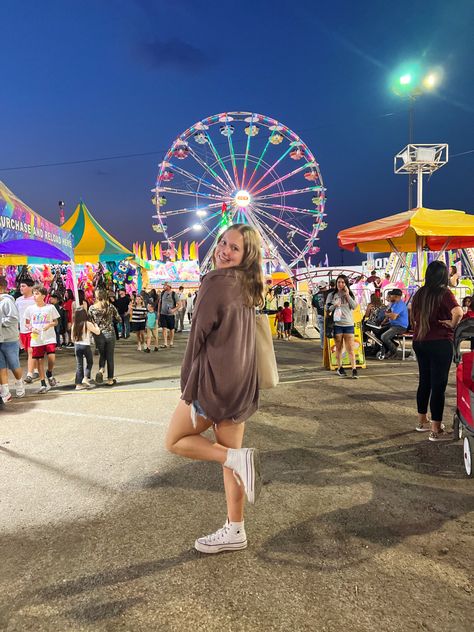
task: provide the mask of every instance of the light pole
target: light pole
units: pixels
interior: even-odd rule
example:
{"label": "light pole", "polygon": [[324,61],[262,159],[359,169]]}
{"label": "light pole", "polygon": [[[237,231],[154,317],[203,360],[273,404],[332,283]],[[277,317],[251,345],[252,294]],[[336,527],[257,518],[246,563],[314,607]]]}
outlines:
{"label": "light pole", "polygon": [[[393,74],[390,81],[392,91],[399,96],[408,99],[408,145],[413,145],[414,141],[414,126],[415,104],[417,98],[425,93],[434,91],[439,85],[442,79],[443,73],[441,67],[430,68],[422,67],[420,63],[416,62],[409,62],[399,67]],[[413,187],[415,179],[411,174],[408,179],[408,209],[413,209]]]}

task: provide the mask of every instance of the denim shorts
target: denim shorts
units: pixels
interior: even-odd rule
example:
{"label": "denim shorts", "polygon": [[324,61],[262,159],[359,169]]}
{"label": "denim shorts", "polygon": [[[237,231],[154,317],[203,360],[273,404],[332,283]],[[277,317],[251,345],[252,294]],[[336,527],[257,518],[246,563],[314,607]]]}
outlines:
{"label": "denim shorts", "polygon": [[335,324],[334,327],[334,335],[341,334],[354,334],[355,330],[353,325],[349,326],[343,326]]}
{"label": "denim shorts", "polygon": [[9,342],[0,342],[0,369],[6,369],[15,370],[20,368],[19,355],[19,341],[13,341]]}

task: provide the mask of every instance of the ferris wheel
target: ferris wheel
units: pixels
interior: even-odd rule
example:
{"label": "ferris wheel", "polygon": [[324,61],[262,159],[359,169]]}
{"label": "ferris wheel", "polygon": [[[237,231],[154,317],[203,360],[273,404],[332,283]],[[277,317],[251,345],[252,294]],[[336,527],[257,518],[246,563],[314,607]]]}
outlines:
{"label": "ferris wheel", "polygon": [[301,262],[308,266],[308,258],[318,253],[319,232],[325,229],[325,190],[319,166],[312,152],[299,136],[285,125],[267,116],[246,112],[227,112],[208,117],[194,124],[177,137],[160,163],[152,200],[156,208],[153,227],[172,248],[180,240],[194,240],[198,243],[202,269],[206,270],[210,264],[213,248],[221,232],[233,223],[247,223],[258,230],[262,239],[264,260],[270,270],[279,267],[286,269],[293,268]]}

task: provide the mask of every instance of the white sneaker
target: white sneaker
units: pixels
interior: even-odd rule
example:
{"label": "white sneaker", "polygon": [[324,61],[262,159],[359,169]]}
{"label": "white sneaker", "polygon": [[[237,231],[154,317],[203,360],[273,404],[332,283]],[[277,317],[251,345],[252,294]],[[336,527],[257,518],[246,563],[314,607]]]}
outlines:
{"label": "white sneaker", "polygon": [[251,504],[255,503],[261,491],[262,482],[261,479],[259,454],[257,450],[253,448],[248,448],[234,449],[228,448],[227,459],[224,466],[233,470],[238,482],[243,484],[248,500]]}
{"label": "white sneaker", "polygon": [[32,376],[32,380],[34,381],[39,379],[40,378],[39,373],[38,371],[34,371]]}
{"label": "white sneaker", "polygon": [[11,393],[9,391],[1,395],[3,402],[6,403],[10,401],[11,401],[12,397]]}
{"label": "white sneaker", "polygon": [[77,391],[86,390],[88,389],[88,386],[84,384],[77,384],[75,387],[76,392]]}
{"label": "white sneaker", "polygon": [[48,384],[44,386],[43,386],[38,390],[38,394],[44,394],[50,391],[51,389],[51,388]]}
{"label": "white sneaker", "polygon": [[137,351],[142,351],[142,346],[143,345],[139,344],[137,346]]}
{"label": "white sneaker", "polygon": [[244,526],[236,528],[227,521],[222,528],[211,534],[197,539],[195,542],[195,549],[204,553],[213,554],[225,551],[232,551],[245,549],[247,546],[247,540]]}
{"label": "white sneaker", "polygon": [[21,398],[25,396],[25,387],[23,381],[24,380],[19,379],[21,380],[15,381],[15,388],[16,396],[17,398]]}

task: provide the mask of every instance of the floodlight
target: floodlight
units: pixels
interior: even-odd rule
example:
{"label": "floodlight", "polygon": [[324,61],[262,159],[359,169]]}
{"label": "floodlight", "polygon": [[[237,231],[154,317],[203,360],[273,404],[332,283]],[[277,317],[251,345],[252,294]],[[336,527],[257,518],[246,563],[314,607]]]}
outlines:
{"label": "floodlight", "polygon": [[435,162],[436,154],[436,148],[432,147],[416,147],[416,162],[432,163]]}

